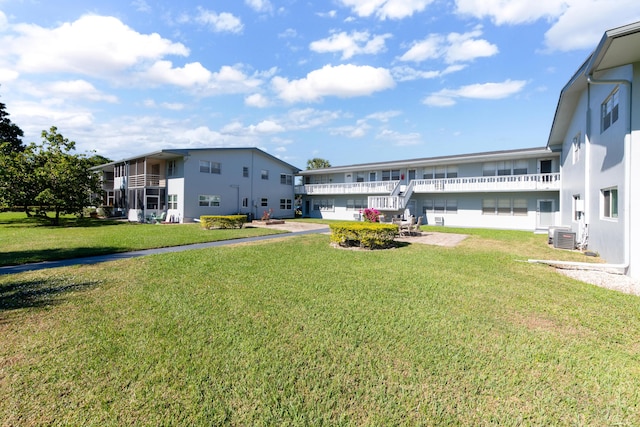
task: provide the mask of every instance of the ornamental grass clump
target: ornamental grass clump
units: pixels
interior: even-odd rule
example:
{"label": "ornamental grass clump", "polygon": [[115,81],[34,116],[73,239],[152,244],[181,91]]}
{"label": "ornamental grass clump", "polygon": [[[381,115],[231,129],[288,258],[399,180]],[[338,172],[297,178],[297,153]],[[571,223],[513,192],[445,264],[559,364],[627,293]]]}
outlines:
{"label": "ornamental grass clump", "polygon": [[341,222],[329,224],[331,232],[330,239],[331,243],[343,247],[357,247],[365,249],[386,249],[394,246],[394,239],[398,233],[398,229],[397,225],[391,224],[384,224],[375,222]]}

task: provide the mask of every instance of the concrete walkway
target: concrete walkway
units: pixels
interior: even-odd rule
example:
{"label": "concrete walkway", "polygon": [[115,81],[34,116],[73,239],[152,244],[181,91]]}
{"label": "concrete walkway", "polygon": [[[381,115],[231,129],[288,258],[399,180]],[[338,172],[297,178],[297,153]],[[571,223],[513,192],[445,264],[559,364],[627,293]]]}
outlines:
{"label": "concrete walkway", "polygon": [[11,266],[0,267],[0,275],[21,273],[23,272],[76,265],[90,265],[105,262],[151,255],[187,251],[185,250],[201,249],[229,245],[255,242],[273,239],[303,235],[328,232],[330,227],[320,224],[315,224],[311,227],[298,227],[297,231],[293,231],[288,233],[228,240],[200,243],[181,246],[168,247],[102,255],[53,261],[49,261]]}

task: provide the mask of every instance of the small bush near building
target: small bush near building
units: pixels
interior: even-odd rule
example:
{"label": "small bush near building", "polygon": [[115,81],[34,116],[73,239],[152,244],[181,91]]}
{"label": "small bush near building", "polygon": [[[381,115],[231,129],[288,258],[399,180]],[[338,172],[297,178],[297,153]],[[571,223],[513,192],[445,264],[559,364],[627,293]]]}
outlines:
{"label": "small bush near building", "polygon": [[358,247],[368,249],[383,249],[392,247],[394,240],[398,233],[398,226],[393,224],[387,224],[372,222],[340,222],[331,224],[330,225],[331,234],[330,239],[332,243],[345,247]]}
{"label": "small bush near building", "polygon": [[207,229],[218,228],[222,229],[237,228],[242,228],[245,222],[247,222],[247,215],[230,215],[222,216],[206,215],[200,217],[200,221],[203,228]]}

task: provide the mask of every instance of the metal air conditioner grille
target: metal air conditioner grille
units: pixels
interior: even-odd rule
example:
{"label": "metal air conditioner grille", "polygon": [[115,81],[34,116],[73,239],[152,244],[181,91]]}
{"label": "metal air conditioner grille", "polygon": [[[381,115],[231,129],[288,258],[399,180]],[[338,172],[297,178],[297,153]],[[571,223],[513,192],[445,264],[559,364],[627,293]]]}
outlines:
{"label": "metal air conditioner grille", "polygon": [[575,249],[576,239],[576,232],[571,232],[564,230],[556,230],[554,234],[553,243],[555,248],[566,249],[572,250]]}

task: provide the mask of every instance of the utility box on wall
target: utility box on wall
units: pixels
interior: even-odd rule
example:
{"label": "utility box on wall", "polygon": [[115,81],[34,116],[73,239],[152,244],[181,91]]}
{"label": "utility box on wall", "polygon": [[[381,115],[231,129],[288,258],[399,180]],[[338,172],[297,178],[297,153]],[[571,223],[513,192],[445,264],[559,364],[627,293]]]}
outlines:
{"label": "utility box on wall", "polygon": [[572,250],[575,249],[576,243],[576,233],[568,230],[557,229],[554,231],[553,244],[555,248],[566,249]]}

